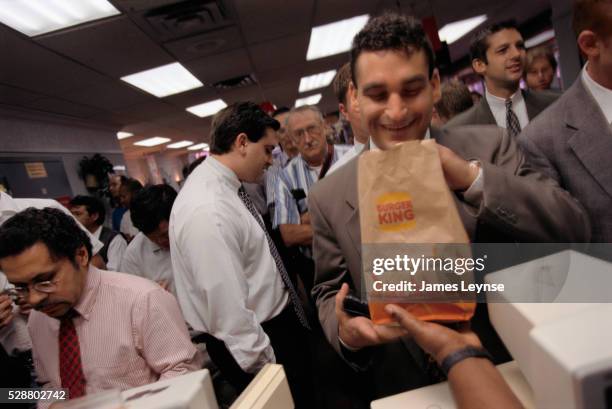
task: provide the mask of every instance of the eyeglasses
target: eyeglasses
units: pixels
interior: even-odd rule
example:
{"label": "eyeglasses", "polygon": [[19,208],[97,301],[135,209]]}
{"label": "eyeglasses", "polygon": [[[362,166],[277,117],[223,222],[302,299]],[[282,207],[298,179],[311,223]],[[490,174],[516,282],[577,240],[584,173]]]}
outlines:
{"label": "eyeglasses", "polygon": [[321,125],[316,125],[312,124],[305,128],[295,130],[293,133],[297,139],[302,139],[305,135],[307,133],[312,136],[317,136],[321,135],[323,128]]}
{"label": "eyeglasses", "polygon": [[[49,294],[54,292],[57,288],[57,281],[52,281],[48,280],[48,281],[37,282],[32,284],[32,288],[37,291],[42,293]],[[7,294],[15,301],[19,298],[26,298],[29,294],[30,290],[29,285],[23,285],[25,286],[20,286],[10,289],[3,291]]]}

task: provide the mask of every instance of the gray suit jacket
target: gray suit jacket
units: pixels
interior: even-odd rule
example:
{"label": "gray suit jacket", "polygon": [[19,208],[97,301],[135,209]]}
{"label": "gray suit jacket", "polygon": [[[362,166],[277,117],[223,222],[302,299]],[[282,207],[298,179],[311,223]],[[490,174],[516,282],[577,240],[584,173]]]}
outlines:
{"label": "gray suit jacket", "polygon": [[[501,128],[490,126],[472,126],[443,130],[431,129],[431,136],[440,144],[446,146],[465,159],[477,159],[481,162],[484,180],[483,197],[479,208],[475,208],[455,197],[461,218],[472,241],[491,242],[519,241],[530,242],[583,242],[589,239],[590,226],[586,214],[578,202],[574,199],[553,180],[535,171],[527,165],[515,141]],[[343,282],[347,282],[356,293],[360,294],[362,268],[360,224],[357,191],[357,157],[314,185],[309,196],[309,209],[314,232],[313,249],[316,268],[313,292],[322,326],[329,342],[343,356],[338,340],[338,325],[335,313],[335,295]]]}
{"label": "gray suit jacket", "polygon": [[[478,104],[451,119],[445,126],[447,128],[463,125],[497,125],[489,105],[484,95]],[[549,92],[535,92],[527,90],[522,91],[527,110],[527,114],[530,121],[532,120],[559,97],[559,93]]]}
{"label": "gray suit jacket", "polygon": [[558,101],[526,128],[519,137],[519,143],[534,166],[554,178],[562,187],[570,192],[586,209],[592,222],[592,242],[612,242],[612,151],[612,130],[601,110],[579,77]]}

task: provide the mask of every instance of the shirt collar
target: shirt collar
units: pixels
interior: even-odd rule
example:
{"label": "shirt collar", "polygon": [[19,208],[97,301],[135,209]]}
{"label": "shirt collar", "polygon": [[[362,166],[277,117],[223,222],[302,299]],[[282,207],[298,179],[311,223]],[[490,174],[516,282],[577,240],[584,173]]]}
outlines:
{"label": "shirt collar", "polygon": [[[503,109],[504,111],[506,108],[505,103],[506,99],[496,96],[490,93],[485,86],[485,96],[486,100],[491,108]],[[512,101],[512,106],[514,107],[523,100],[523,96],[520,87],[510,98]]]}
{"label": "shirt collar", "polygon": [[[370,145],[370,150],[380,150],[376,144],[375,144],[374,140],[370,137],[369,141]],[[425,136],[422,140],[426,140],[431,139],[431,135],[430,130],[431,129],[427,128]]]}
{"label": "shirt collar", "polygon": [[7,221],[11,217],[20,211],[20,210],[15,200],[10,196],[4,192],[0,192],[0,225]]}
{"label": "shirt collar", "polygon": [[96,239],[100,239],[101,234],[102,230],[102,226],[99,226],[97,230],[93,233],[93,235]]}
{"label": "shirt collar", "polygon": [[79,300],[74,308],[84,319],[89,320],[92,308],[95,303],[98,294],[101,281],[101,276],[102,272],[94,266],[90,265],[88,270],[85,284]]}
{"label": "shirt collar", "polygon": [[601,85],[591,78],[591,77],[587,70],[588,63],[583,67],[582,74],[581,72],[583,83],[595,100],[602,111],[608,123],[612,123],[612,90],[606,88]]}
{"label": "shirt collar", "polygon": [[210,155],[204,163],[207,166],[214,172],[216,172],[221,178],[224,181],[232,187],[238,190],[242,185],[240,181],[234,172],[229,168],[223,164],[214,157]]}

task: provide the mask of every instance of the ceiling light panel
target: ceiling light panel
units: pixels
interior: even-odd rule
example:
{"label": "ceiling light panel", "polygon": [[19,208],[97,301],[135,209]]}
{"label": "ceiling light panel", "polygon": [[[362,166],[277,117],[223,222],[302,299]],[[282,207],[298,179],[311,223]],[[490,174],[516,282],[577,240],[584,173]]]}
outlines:
{"label": "ceiling light panel", "polygon": [[176,62],[123,77],[120,79],[155,96],[160,98],[197,88],[204,85],[184,67],[180,63]]}
{"label": "ceiling light panel", "polygon": [[174,143],[167,145],[168,148],[175,149],[186,148],[184,147],[190,146],[194,144],[194,142],[186,140],[182,141]]}
{"label": "ceiling light panel", "polygon": [[210,116],[215,114],[228,105],[221,99],[216,100],[207,102],[186,108],[187,111],[199,117],[205,117]]}
{"label": "ceiling light panel", "polygon": [[169,138],[161,137],[157,136],[155,137],[154,137],[139,141],[140,142],[135,142],[134,145],[148,147],[150,147],[166,143],[172,140]]}
{"label": "ceiling light panel", "polygon": [[301,98],[296,100],[295,105],[295,107],[299,107],[305,105],[314,105],[318,103],[321,100],[322,94],[316,94],[307,97]]}
{"label": "ceiling light panel", "polygon": [[478,16],[450,23],[441,28],[438,32],[439,37],[441,41],[445,41],[447,44],[451,44],[464,36],[481,24],[487,20],[487,15],[480,15]]}
{"label": "ceiling light panel", "polygon": [[189,147],[189,148],[186,149],[194,151],[197,150],[209,150],[209,144],[205,143],[201,143]]}
{"label": "ceiling light panel", "polygon": [[525,48],[529,48],[540,45],[541,44],[555,37],[555,33],[553,29],[550,29],[539,34],[525,41]]}
{"label": "ceiling light panel", "polygon": [[299,86],[299,93],[306,92],[321,88],[326,87],[331,83],[337,71],[335,70],[331,70],[322,73],[316,74],[301,78]]}
{"label": "ceiling light panel", "polygon": [[5,0],[0,2],[0,22],[30,37],[62,29],[83,23],[120,14],[119,10],[106,0]]}
{"label": "ceiling light panel", "polygon": [[351,46],[353,38],[365,25],[369,19],[369,15],[362,15],[315,27],[312,29],[306,58],[308,61],[337,54],[348,51]]}
{"label": "ceiling light panel", "polygon": [[133,134],[129,132],[119,131],[116,135],[118,140],[126,139],[133,136]]}

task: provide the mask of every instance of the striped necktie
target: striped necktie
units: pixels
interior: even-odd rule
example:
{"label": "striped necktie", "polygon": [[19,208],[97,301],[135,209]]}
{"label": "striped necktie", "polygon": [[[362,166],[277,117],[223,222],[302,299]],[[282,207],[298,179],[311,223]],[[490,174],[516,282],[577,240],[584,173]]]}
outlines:
{"label": "striped necktie", "polygon": [[510,136],[515,138],[521,131],[521,126],[518,118],[512,108],[512,100],[508,98],[505,102],[506,110],[506,127]]}
{"label": "striped necktie", "polygon": [[286,270],[279,253],[265,227],[264,223],[251,200],[248,194],[245,190],[243,186],[241,186],[238,191],[238,195],[264,232],[270,251],[283,282],[288,291],[290,299],[296,314],[300,322],[305,328],[310,329],[307,318],[297,293]]}

